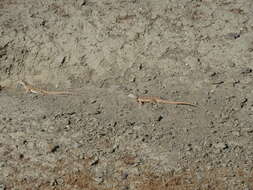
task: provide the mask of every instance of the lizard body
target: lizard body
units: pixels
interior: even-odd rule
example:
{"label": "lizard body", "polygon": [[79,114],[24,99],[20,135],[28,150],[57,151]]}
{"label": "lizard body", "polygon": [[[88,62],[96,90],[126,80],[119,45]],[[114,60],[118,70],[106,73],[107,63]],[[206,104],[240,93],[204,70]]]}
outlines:
{"label": "lizard body", "polygon": [[74,93],[73,92],[63,91],[49,91],[34,87],[27,83],[26,81],[22,80],[17,82],[22,85],[23,85],[23,86],[28,94],[30,92],[32,93],[44,95],[74,95]]}
{"label": "lizard body", "polygon": [[162,99],[159,97],[141,96],[137,96],[130,94],[129,97],[134,98],[138,101],[137,102],[141,104],[146,103],[156,103],[171,104],[183,105],[187,105],[196,106],[192,104],[187,102],[177,101],[170,101]]}

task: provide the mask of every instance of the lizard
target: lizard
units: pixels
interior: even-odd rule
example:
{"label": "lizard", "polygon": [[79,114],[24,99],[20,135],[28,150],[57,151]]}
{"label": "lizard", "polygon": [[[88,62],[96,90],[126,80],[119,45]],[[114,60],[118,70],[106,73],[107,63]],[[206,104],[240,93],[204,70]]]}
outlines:
{"label": "lizard", "polygon": [[24,80],[20,80],[19,82],[18,80],[18,84],[24,85],[23,86],[25,89],[26,93],[30,93],[29,92],[37,94],[46,95],[74,95],[74,93],[73,92],[63,91],[49,91],[34,87],[29,84],[25,81]]}
{"label": "lizard", "polygon": [[145,96],[136,96],[132,94],[127,95],[132,98],[135,98],[136,100],[139,104],[148,103],[156,103],[171,104],[184,105],[197,106],[191,103],[180,101],[170,101],[163,99],[159,97]]}

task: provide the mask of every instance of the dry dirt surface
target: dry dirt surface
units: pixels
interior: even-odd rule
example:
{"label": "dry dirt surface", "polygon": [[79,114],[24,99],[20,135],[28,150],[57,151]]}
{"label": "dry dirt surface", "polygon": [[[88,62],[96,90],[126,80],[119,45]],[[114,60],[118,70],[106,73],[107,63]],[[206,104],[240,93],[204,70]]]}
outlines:
{"label": "dry dirt surface", "polygon": [[[15,0],[0,0],[0,186],[0,190],[128,190],[253,190],[253,21],[253,0],[247,0]],[[35,87],[55,91],[61,90],[74,91],[75,95],[62,96],[25,93],[23,86],[17,84],[17,80],[25,80]],[[186,101],[197,106],[159,104],[154,102],[140,105],[129,94],[140,96],[156,96],[173,101]]]}

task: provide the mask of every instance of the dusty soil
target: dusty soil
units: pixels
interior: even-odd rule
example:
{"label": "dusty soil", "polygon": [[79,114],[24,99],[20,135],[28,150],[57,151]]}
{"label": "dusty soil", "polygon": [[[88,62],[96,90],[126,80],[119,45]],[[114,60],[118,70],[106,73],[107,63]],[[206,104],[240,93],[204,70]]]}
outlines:
{"label": "dusty soil", "polygon": [[[21,189],[108,190],[195,189],[239,189],[248,190],[253,189],[253,64],[253,11],[252,0],[93,0],[0,0],[0,110],[0,189]],[[78,96],[44,96],[37,94],[27,94],[17,81],[22,79],[37,87],[54,91],[67,90],[77,92]],[[140,106],[129,94],[145,96],[156,96],[175,101],[185,101],[193,103],[198,107],[149,103]]]}

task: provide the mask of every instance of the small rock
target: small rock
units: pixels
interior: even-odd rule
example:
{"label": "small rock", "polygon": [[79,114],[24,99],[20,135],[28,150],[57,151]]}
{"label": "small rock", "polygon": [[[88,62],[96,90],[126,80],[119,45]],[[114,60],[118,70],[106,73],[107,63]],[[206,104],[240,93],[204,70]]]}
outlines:
{"label": "small rock", "polygon": [[249,133],[253,133],[253,129],[251,128],[246,128],[246,132]]}
{"label": "small rock", "polygon": [[195,145],[194,147],[194,151],[201,151],[201,146]]}
{"label": "small rock", "polygon": [[233,87],[237,86],[235,85],[238,84],[240,83],[240,80],[234,80],[233,83]]}
{"label": "small rock", "polygon": [[143,94],[147,94],[149,92],[146,88],[144,91],[143,89]]}
{"label": "small rock", "polygon": [[206,166],[206,169],[209,170],[213,169],[212,163],[208,163]]}
{"label": "small rock", "polygon": [[226,34],[225,37],[227,39],[236,39],[240,37],[240,33],[231,33],[233,32]]}
{"label": "small rock", "polygon": [[230,62],[229,65],[229,67],[233,68],[237,65],[233,62]]}
{"label": "small rock", "polygon": [[6,166],[6,162],[2,161],[0,163],[0,168],[5,167]]}
{"label": "small rock", "polygon": [[98,164],[99,160],[98,156],[97,158],[96,156],[92,161],[91,159],[90,166],[92,166]]}
{"label": "small rock", "polygon": [[69,125],[67,125],[63,128],[66,130],[70,130],[71,128],[71,126]]}
{"label": "small rock", "polygon": [[86,5],[87,4],[87,0],[77,0],[77,5],[81,7]]}
{"label": "small rock", "polygon": [[138,70],[142,70],[143,66],[141,63],[138,67]]}
{"label": "small rock", "polygon": [[130,83],[131,82],[135,82],[136,81],[136,77],[134,75],[130,75],[129,78]]}
{"label": "small rock", "polygon": [[234,131],[231,133],[235,136],[239,137],[240,136],[240,132],[238,131]]}
{"label": "small rock", "polygon": [[21,161],[24,157],[24,155],[23,154],[19,154],[19,158]]}
{"label": "small rock", "polygon": [[164,117],[160,115],[157,119],[158,122],[162,120],[163,118]]}
{"label": "small rock", "polygon": [[123,180],[126,180],[128,177],[128,173],[124,172],[123,172],[121,176],[122,181]]}
{"label": "small rock", "polygon": [[241,74],[248,74],[252,72],[252,69],[248,67],[245,68],[244,67],[241,71]]}
{"label": "small rock", "polygon": [[4,184],[0,184],[0,190],[6,190],[6,188]]}
{"label": "small rock", "polygon": [[93,99],[89,102],[92,104],[96,103],[98,101],[95,99]]}
{"label": "small rock", "polygon": [[27,140],[24,140],[23,143],[25,145],[29,144],[28,143]]}
{"label": "small rock", "polygon": [[63,185],[64,184],[64,180],[62,178],[58,178],[57,180],[56,178],[57,185]]}
{"label": "small rock", "polygon": [[186,128],[181,129],[186,133],[190,132],[189,131],[189,130],[190,129]]}
{"label": "small rock", "polygon": [[97,171],[97,174],[94,178],[94,180],[98,183],[96,184],[100,184],[103,183],[104,179],[104,175],[102,170],[98,170],[100,171]]}
{"label": "small rock", "polygon": [[100,184],[103,183],[104,179],[101,177],[97,177],[99,178],[94,178],[94,180],[98,183],[96,184]]}
{"label": "small rock", "polygon": [[128,185],[124,185],[122,188],[122,189],[119,190],[129,190],[130,189]]}
{"label": "small rock", "polygon": [[186,148],[186,151],[191,151],[192,149],[192,145],[190,144],[188,144]]}
{"label": "small rock", "polygon": [[60,147],[59,145],[55,145],[50,151],[52,153],[56,152]]}
{"label": "small rock", "polygon": [[222,150],[229,148],[227,147],[229,146],[225,143],[224,143],[220,142],[222,143],[217,143],[215,146],[215,148]]}
{"label": "small rock", "polygon": [[212,72],[210,75],[210,77],[213,77],[217,75],[217,73],[216,72]]}
{"label": "small rock", "polygon": [[243,98],[241,101],[240,106],[242,108],[245,106],[248,100],[247,98]]}
{"label": "small rock", "polygon": [[55,186],[58,185],[57,180],[55,179],[53,179],[50,183],[51,186]]}
{"label": "small rock", "polygon": [[253,52],[253,48],[248,48],[249,53],[250,52]]}
{"label": "small rock", "polygon": [[45,26],[47,22],[46,20],[42,20],[40,24],[41,26]]}
{"label": "small rock", "polygon": [[113,145],[113,146],[109,151],[109,153],[114,153],[116,150],[116,148],[117,150],[119,146],[120,145],[117,144]]}

